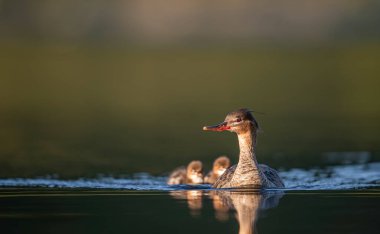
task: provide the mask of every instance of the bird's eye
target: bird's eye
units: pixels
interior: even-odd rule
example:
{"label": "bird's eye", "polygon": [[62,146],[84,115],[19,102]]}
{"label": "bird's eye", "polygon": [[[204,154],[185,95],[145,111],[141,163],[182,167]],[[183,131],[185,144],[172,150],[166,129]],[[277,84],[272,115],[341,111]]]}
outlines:
{"label": "bird's eye", "polygon": [[237,122],[241,122],[242,121],[240,117],[239,117],[235,120]]}

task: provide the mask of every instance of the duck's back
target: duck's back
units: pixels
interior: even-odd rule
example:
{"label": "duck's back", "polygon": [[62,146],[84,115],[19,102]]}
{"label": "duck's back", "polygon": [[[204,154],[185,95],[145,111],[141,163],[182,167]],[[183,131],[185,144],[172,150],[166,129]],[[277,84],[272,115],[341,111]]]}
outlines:
{"label": "duck's back", "polygon": [[259,168],[264,174],[267,179],[268,180],[272,183],[273,183],[274,186],[278,188],[283,188],[284,186],[284,184],[282,180],[279,176],[277,171],[274,169],[264,164],[259,164]]}
{"label": "duck's back", "polygon": [[[283,188],[284,184],[279,176],[277,171],[264,164],[259,164],[259,170],[263,173],[266,178],[267,182],[262,186],[267,187]],[[214,188],[226,188],[235,187],[230,185],[230,183],[235,172],[237,165],[234,165],[225,171],[225,173],[221,175],[213,185]],[[272,182],[273,186],[270,184]]]}

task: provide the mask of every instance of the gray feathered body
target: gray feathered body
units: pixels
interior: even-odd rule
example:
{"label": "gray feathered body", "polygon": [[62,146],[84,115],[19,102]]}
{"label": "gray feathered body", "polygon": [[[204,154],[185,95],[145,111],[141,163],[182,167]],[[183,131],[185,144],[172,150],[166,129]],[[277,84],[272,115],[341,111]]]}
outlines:
{"label": "gray feathered body", "polygon": [[257,174],[257,177],[252,179],[251,182],[247,181],[244,185],[240,182],[234,182],[233,178],[241,178],[245,176],[239,173],[235,173],[236,171],[237,165],[233,165],[222,174],[213,185],[214,188],[222,188],[245,187],[254,187],[261,188],[259,187],[274,188],[283,188],[284,184],[279,176],[277,171],[264,164],[259,164],[257,172],[252,174]]}

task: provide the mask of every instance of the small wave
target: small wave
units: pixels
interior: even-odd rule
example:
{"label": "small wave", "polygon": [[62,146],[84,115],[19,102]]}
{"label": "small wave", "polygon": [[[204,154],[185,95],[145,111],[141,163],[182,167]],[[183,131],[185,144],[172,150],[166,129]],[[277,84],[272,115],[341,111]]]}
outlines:
{"label": "small wave", "polygon": [[170,186],[166,185],[166,177],[155,177],[145,173],[140,173],[129,179],[122,179],[110,177],[103,177],[94,179],[82,178],[75,180],[65,180],[46,178],[37,178],[33,179],[25,178],[0,179],[0,186],[5,187],[36,187],[59,188],[77,188],[100,189],[115,189],[138,190],[172,190]]}
{"label": "small wave", "polygon": [[[356,189],[376,187],[380,187],[380,162],[375,163],[371,163],[359,165],[346,165],[330,167],[323,169],[313,169],[309,170],[299,169],[292,169],[288,171],[279,172],[286,185],[286,190],[331,190]],[[170,186],[166,184],[166,177],[155,177],[145,173],[140,173],[130,178],[126,179],[122,179],[110,177],[103,177],[95,179],[91,179],[83,178],[75,180],[65,180],[46,178],[14,178],[0,179],[0,187],[37,187],[60,188],[73,188],[96,189],[114,189],[137,190],[158,190],[162,191],[183,190],[192,190],[197,189],[206,190],[212,188],[208,185],[174,185]]]}
{"label": "small wave", "polygon": [[280,172],[280,176],[283,178],[287,189],[294,190],[327,190],[350,189],[355,189],[375,187],[380,187],[380,161],[375,163],[371,163],[358,165],[345,165],[329,167],[322,169],[313,169],[309,170],[297,169],[292,169],[288,171]]}

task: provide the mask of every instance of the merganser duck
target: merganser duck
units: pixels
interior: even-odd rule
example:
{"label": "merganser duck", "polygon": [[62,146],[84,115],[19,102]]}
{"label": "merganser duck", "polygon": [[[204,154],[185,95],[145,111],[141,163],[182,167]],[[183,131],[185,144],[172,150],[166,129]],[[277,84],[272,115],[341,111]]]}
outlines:
{"label": "merganser duck", "polygon": [[225,121],[215,126],[207,126],[203,127],[203,130],[210,131],[226,131],[235,132],[238,136],[240,152],[238,164],[231,167],[224,172],[213,185],[214,188],[236,188],[241,187],[264,188],[283,188],[284,184],[277,172],[277,171],[265,165],[257,163],[255,151],[257,132],[259,127],[257,122],[249,109],[240,109],[230,113],[226,116]]}
{"label": "merganser duck", "polygon": [[180,167],[174,170],[170,175],[168,179],[167,184],[171,185],[184,184],[199,184],[203,183],[203,175],[202,162],[200,161],[192,161],[188,164],[187,168],[183,167]]}
{"label": "merganser duck", "polygon": [[212,170],[206,175],[204,179],[204,183],[213,184],[214,184],[217,179],[230,167],[230,161],[228,157],[224,156],[220,156],[214,161]]}

